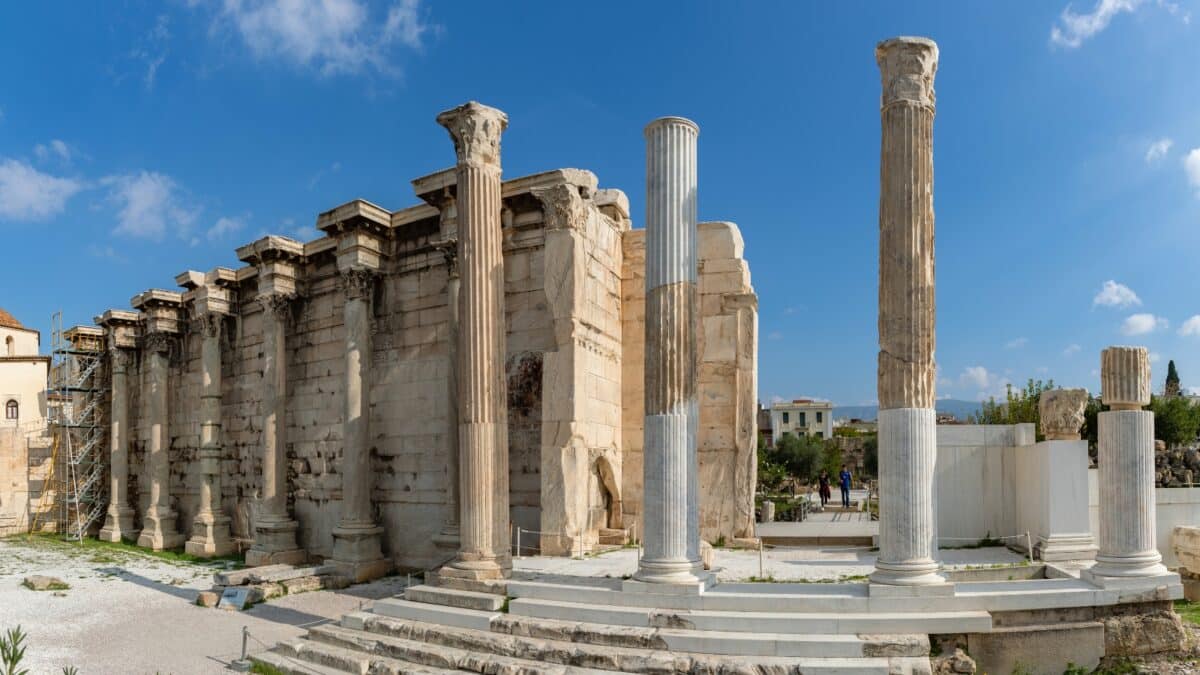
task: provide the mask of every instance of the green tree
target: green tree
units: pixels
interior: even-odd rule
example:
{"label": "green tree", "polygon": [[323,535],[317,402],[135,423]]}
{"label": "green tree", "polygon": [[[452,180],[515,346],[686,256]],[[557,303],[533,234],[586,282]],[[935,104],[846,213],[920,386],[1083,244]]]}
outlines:
{"label": "green tree", "polygon": [[873,435],[867,438],[864,442],[864,470],[868,477],[878,477],[878,443],[877,436]]}
{"label": "green tree", "polygon": [[1032,423],[1040,427],[1039,401],[1042,393],[1055,387],[1052,379],[1045,382],[1030,378],[1023,389],[1015,389],[1010,383],[1007,387],[1005,401],[1000,403],[993,397],[981,403],[979,412],[969,416],[968,421],[974,424],[1009,424]]}
{"label": "green tree", "polygon": [[821,459],[820,470],[825,470],[831,476],[837,476],[843,462],[843,453],[841,448],[835,440],[830,439],[825,441]]}
{"label": "green tree", "polygon": [[806,482],[811,480],[819,469],[825,443],[820,439],[809,437],[800,437],[790,433],[785,433],[776,443],[776,447],[771,457],[771,462],[783,466],[789,475]]}
{"label": "green tree", "polygon": [[1164,390],[1164,396],[1168,398],[1178,397],[1181,392],[1181,383],[1174,361],[1169,360]]}
{"label": "green tree", "polygon": [[1154,414],[1156,439],[1164,441],[1168,447],[1175,447],[1195,441],[1200,427],[1200,407],[1191,404],[1189,400],[1180,396],[1168,397],[1153,396],[1149,408]]}

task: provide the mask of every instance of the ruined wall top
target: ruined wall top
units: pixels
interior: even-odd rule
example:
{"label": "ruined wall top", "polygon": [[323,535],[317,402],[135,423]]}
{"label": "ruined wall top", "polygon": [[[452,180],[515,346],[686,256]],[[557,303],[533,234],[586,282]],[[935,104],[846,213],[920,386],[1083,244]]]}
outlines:
{"label": "ruined wall top", "polygon": [[1121,346],[1112,346],[1102,351],[1101,366],[1102,402],[1113,410],[1124,410],[1139,409],[1151,402],[1151,376],[1148,351],[1145,347]]}
{"label": "ruined wall top", "polygon": [[876,58],[881,72],[882,86],[881,107],[885,108],[892,104],[900,102],[910,102],[934,108],[936,101],[934,85],[939,53],[935,42],[927,38],[902,36],[880,42],[876,48]]}

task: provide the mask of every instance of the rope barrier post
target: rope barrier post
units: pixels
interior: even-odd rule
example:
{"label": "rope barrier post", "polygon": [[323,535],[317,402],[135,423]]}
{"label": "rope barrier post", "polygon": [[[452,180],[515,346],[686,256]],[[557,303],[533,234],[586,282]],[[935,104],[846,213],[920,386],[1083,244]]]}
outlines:
{"label": "rope barrier post", "polygon": [[252,665],[248,658],[248,643],[249,635],[248,626],[243,626],[242,631],[242,636],[241,655],[239,659],[234,661],[230,664],[231,669],[241,672],[248,672]]}
{"label": "rope barrier post", "polygon": [[1026,530],[1025,535],[1027,544],[1027,548],[1029,559],[1030,564],[1033,564],[1034,560],[1034,551],[1031,540],[1030,532]]}
{"label": "rope barrier post", "polygon": [[759,540],[758,552],[759,572],[759,578],[760,580],[765,578],[764,574],[763,559],[763,541],[760,535]]}
{"label": "rope barrier post", "polygon": [[517,557],[520,558],[522,557],[522,547],[521,543],[522,537],[522,528],[518,524],[516,531],[516,539]]}

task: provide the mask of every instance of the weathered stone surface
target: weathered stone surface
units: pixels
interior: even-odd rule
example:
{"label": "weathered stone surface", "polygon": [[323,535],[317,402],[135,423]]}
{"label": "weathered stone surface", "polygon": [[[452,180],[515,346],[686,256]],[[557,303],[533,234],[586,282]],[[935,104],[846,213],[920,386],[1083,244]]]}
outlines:
{"label": "weathered stone surface", "polygon": [[1075,389],[1059,389],[1043,392],[1039,399],[1039,415],[1042,433],[1047,440],[1078,440],[1080,428],[1084,421],[1084,413],[1089,395],[1086,389],[1077,388]]}
{"label": "weathered stone surface", "polygon": [[60,590],[69,586],[64,581],[56,577],[44,575],[29,575],[24,578],[23,585],[31,590],[38,591]]}
{"label": "weathered stone surface", "polygon": [[203,607],[210,608],[216,607],[220,599],[220,595],[216,592],[210,591],[202,591],[198,593],[195,604]]}
{"label": "weathered stone surface", "polygon": [[977,669],[976,662],[960,648],[956,648],[952,654],[931,658],[932,672],[936,675],[947,675],[970,674],[976,673]]}
{"label": "weathered stone surface", "polygon": [[1151,397],[1151,374],[1148,351],[1145,347],[1113,346],[1102,351],[1101,360],[1101,383],[1102,389],[1101,400],[1112,410],[1127,410],[1138,409],[1150,403]]}
{"label": "weathered stone surface", "polygon": [[1172,543],[1176,557],[1179,562],[1179,570],[1181,574],[1193,577],[1200,577],[1200,526],[1178,526],[1173,530]]}
{"label": "weathered stone surface", "polygon": [[1187,633],[1179,616],[1170,610],[1151,613],[1109,617],[1104,620],[1104,634],[1107,656],[1134,656],[1179,651],[1185,647],[1187,640]]}

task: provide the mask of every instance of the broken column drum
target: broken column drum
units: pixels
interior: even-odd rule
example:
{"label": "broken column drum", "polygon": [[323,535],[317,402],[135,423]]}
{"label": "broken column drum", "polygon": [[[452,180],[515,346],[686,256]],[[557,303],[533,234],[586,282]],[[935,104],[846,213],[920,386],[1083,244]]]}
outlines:
{"label": "broken column drum", "polygon": [[506,577],[511,568],[508,504],[508,437],[505,365],[506,351],[503,259],[502,255],[500,138],[508,123],[505,113],[473,101],[438,115],[437,122],[448,130],[456,148],[456,205],[461,286],[461,307],[457,351],[459,356],[458,387],[460,511],[460,547],[456,559],[443,569],[442,574],[481,579]]}
{"label": "broken column drum", "polygon": [[936,461],[934,238],[932,132],[935,109],[934,79],[938,60],[937,44],[925,38],[901,37],[881,42],[875,51],[882,78],[881,117],[879,331],[880,348],[878,366],[880,491],[880,551],[871,582],[886,584],[919,585],[943,582],[937,561],[933,485]]}
{"label": "broken column drum", "polygon": [[644,500],[644,552],[634,579],[651,583],[697,583],[703,574],[699,540],[697,431],[698,417],[696,364],[697,352],[697,151],[698,125],[686,119],[666,116],[646,126],[647,166],[645,351]]}

